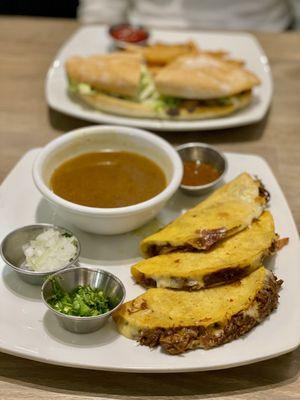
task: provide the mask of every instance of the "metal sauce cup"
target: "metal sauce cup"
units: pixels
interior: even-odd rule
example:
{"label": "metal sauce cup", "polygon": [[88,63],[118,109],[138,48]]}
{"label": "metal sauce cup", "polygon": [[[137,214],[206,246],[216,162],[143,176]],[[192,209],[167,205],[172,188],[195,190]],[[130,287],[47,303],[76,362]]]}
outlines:
{"label": "metal sauce cup", "polygon": [[[120,24],[116,24],[109,27],[108,33],[116,48],[123,49],[131,45],[143,46],[147,44],[150,36],[150,33],[148,29],[141,25],[138,25],[126,23],[118,23]],[[130,41],[123,39],[118,39],[114,36],[114,32],[115,32],[119,29],[127,29],[140,30],[144,32],[145,36],[146,37],[140,40]]]}
{"label": "metal sauce cup", "polygon": [[[3,240],[0,247],[0,254],[5,263],[20,276],[21,279],[26,282],[35,285],[41,285],[50,274],[68,268],[77,262],[80,254],[80,242],[72,232],[65,228],[50,224],[37,224],[33,225],[25,226],[9,233]],[[66,233],[75,237],[76,243],[77,251],[73,258],[66,264],[57,270],[53,271],[42,272],[32,271],[24,267],[25,257],[22,246],[34,239],[45,230],[51,228],[57,230],[64,234]]]}
{"label": "metal sauce cup", "polygon": [[[41,293],[43,301],[48,308],[57,318],[61,326],[67,330],[74,333],[91,333],[101,328],[107,321],[111,315],[124,301],[126,293],[124,285],[115,275],[100,269],[81,267],[74,268],[58,272],[54,274],[45,281],[42,287]],[[67,315],[60,312],[51,307],[47,300],[53,295],[53,290],[51,280],[55,277],[57,277],[62,288],[68,292],[69,292],[78,286],[88,286],[102,290],[104,295],[113,303],[114,307],[106,313],[96,316],[84,317]]]}
{"label": "metal sauce cup", "polygon": [[204,194],[213,189],[220,183],[224,176],[227,170],[227,161],[224,155],[214,147],[204,143],[194,142],[192,143],[188,143],[178,146],[176,149],[180,156],[183,162],[186,161],[198,161],[209,164],[215,168],[219,172],[219,176],[216,180],[204,185],[194,186],[180,184],[180,188],[187,194],[196,196]]}

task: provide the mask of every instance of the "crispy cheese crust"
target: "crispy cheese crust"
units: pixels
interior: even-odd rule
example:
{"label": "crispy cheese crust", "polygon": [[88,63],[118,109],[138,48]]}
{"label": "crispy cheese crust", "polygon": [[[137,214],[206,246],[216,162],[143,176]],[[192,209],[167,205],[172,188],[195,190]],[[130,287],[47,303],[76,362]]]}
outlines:
{"label": "crispy cheese crust", "polygon": [[175,291],[168,289],[149,289],[146,293],[131,301],[124,304],[114,313],[113,318],[116,323],[120,333],[132,339],[138,340],[140,344],[152,347],[161,346],[168,354],[179,354],[191,349],[200,348],[208,349],[228,342],[238,338],[249,331],[256,325],[261,322],[277,307],[279,290],[282,282],[277,280],[273,273],[262,267],[237,283],[195,292]]}
{"label": "crispy cheese crust", "polygon": [[250,225],[252,221],[260,217],[266,205],[269,198],[269,194],[263,187],[260,181],[253,179],[248,173],[244,173],[217,190],[205,200],[178,218],[158,232],[146,238],[142,241],[140,246],[142,254],[146,257],[151,257],[157,255],[170,253],[176,251],[192,251],[207,250],[220,241],[241,231]]}
{"label": "crispy cheese crust", "polygon": [[132,266],[131,271],[132,275],[136,282],[146,287],[163,287],[187,290],[196,290],[228,283],[238,280],[252,272],[260,266],[264,257],[273,253],[275,250],[274,242],[275,244],[277,237],[275,230],[273,218],[270,212],[265,211],[258,220],[254,221],[251,226],[218,244],[213,250],[202,252],[177,252],[154,257],[143,260]]}

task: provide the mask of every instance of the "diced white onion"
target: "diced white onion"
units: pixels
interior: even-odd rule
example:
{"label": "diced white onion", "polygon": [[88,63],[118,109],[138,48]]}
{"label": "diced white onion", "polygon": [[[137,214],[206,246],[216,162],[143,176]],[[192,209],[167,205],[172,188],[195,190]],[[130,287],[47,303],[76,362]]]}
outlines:
{"label": "diced white onion", "polygon": [[75,255],[77,251],[77,249],[74,236],[66,237],[57,230],[50,228],[40,234],[33,240],[23,246],[23,251],[26,258],[24,265],[28,269],[39,272],[49,272],[57,270],[68,264]]}

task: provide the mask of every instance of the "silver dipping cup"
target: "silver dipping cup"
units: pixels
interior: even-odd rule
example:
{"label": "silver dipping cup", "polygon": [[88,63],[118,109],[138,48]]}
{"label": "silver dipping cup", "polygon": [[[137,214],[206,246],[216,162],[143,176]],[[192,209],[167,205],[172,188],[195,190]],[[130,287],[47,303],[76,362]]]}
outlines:
{"label": "silver dipping cup", "polygon": [[180,187],[187,194],[196,196],[204,194],[213,189],[218,185],[223,178],[227,170],[227,161],[224,155],[214,147],[204,143],[195,142],[191,143],[188,143],[175,147],[180,156],[183,162],[186,161],[198,161],[209,164],[216,168],[220,175],[217,179],[207,184],[203,185],[196,186],[186,185],[181,184]]}
{"label": "silver dipping cup", "polygon": [[[50,274],[68,268],[78,261],[80,253],[80,242],[72,232],[67,229],[51,224],[36,224],[34,225],[30,225],[19,228],[9,233],[2,241],[0,247],[0,254],[5,263],[20,276],[21,279],[26,282],[35,285],[41,285]],[[25,257],[22,246],[34,239],[45,230],[52,228],[63,233],[66,233],[75,237],[77,250],[76,254],[74,256],[67,264],[55,271],[41,272],[32,271],[24,267]]]}
{"label": "silver dipping cup", "polygon": [[[80,267],[73,268],[58,272],[55,273],[44,282],[41,291],[43,301],[48,308],[57,318],[61,326],[67,330],[74,333],[91,333],[103,327],[111,315],[123,302],[126,294],[124,285],[115,275],[100,269]],[[51,280],[55,277],[57,277],[61,286],[65,291],[69,292],[78,286],[88,286],[102,290],[104,295],[108,298],[113,305],[111,310],[103,314],[96,316],[83,317],[77,316],[67,315],[55,310],[47,301],[51,297],[53,293]]]}
{"label": "silver dipping cup", "polygon": [[[139,46],[143,46],[147,44],[148,40],[149,40],[150,34],[149,30],[145,27],[141,25],[132,24],[126,23],[120,23],[112,25],[108,28],[108,33],[113,43],[115,48],[119,49],[123,49],[131,45]],[[141,29],[146,33],[146,35],[145,39],[133,42],[129,42],[125,40],[117,39],[113,36],[113,31],[119,28],[127,28],[125,27],[136,29],[134,28]]]}

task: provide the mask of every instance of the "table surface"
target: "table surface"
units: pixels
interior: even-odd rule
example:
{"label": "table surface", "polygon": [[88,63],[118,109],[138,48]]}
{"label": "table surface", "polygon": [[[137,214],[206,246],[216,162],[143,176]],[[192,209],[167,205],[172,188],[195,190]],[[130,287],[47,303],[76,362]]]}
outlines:
{"label": "table surface", "polygon": [[[19,358],[0,353],[0,399],[90,399],[103,398],[126,399],[141,398],[192,399],[196,398],[231,399],[300,399],[300,349],[275,359],[247,366],[220,371],[182,374],[128,374],[81,370],[48,365]],[[48,109],[44,96],[44,83],[47,70],[59,47],[78,27],[77,21],[12,17],[0,17],[0,46],[1,50],[0,77],[1,94],[0,99],[0,183],[25,152],[34,147],[42,146],[63,132],[88,124]],[[175,145],[189,141],[203,141],[216,145],[222,150],[256,154],[265,158],[271,166],[287,198],[298,226],[300,228],[300,134],[299,130],[300,92],[300,33],[260,33],[256,35],[270,60],[275,86],[275,92],[271,108],[266,118],[259,123],[251,126],[213,132],[165,133],[161,135]]]}

